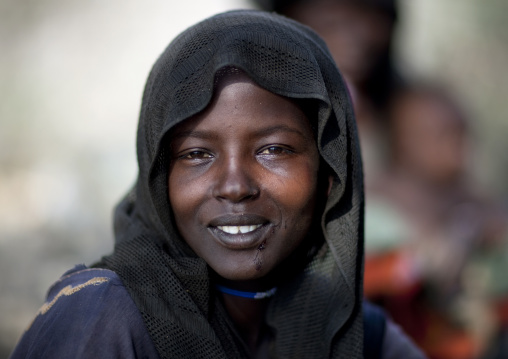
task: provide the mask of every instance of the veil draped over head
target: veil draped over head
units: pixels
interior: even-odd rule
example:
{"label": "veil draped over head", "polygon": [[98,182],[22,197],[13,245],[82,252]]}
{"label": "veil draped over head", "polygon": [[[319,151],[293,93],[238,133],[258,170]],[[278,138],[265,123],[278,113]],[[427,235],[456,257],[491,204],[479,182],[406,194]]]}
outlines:
{"label": "veil draped over head", "polygon": [[346,86],[323,41],[310,29],[284,17],[260,11],[240,10],[217,15],[195,25],[178,36],[162,54],[152,69],[144,91],[137,138],[139,176],[133,189],[118,206],[115,212],[115,250],[95,266],[114,270],[119,275],[140,311],[154,344],[162,358],[239,358],[248,356],[247,350],[218,299],[211,283],[209,268],[180,237],[173,223],[168,197],[168,132],[178,123],[203,110],[212,100],[215,73],[226,67],[234,67],[243,71],[260,86],[274,93],[294,99],[307,99],[316,104],[313,118],[320,157],[331,167],[334,179],[321,222],[322,234],[315,234],[316,238],[326,239],[302,272],[286,283],[281,283],[276,294],[270,301],[266,321],[275,336],[269,350],[272,357],[295,358],[320,357],[361,358],[363,347],[362,298],[363,248],[363,182],[360,153],[353,112]]}

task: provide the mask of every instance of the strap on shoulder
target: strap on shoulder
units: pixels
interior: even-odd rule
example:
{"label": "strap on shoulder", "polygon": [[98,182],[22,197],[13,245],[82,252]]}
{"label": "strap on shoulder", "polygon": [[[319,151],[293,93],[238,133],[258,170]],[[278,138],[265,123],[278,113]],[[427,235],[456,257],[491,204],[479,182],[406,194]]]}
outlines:
{"label": "strap on shoulder", "polygon": [[386,315],[382,309],[368,302],[364,302],[363,309],[364,333],[364,359],[382,359],[382,347],[385,334],[386,322]]}

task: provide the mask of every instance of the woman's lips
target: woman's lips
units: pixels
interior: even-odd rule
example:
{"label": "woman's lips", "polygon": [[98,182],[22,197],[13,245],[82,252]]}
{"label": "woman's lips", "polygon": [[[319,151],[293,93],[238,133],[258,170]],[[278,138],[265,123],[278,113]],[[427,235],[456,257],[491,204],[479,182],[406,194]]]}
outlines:
{"label": "woman's lips", "polygon": [[256,247],[266,238],[272,226],[266,218],[256,215],[243,214],[241,215],[228,215],[219,217],[211,221],[208,227],[214,238],[222,245],[230,249],[247,249]]}
{"label": "woman's lips", "polygon": [[244,234],[249,233],[257,229],[263,225],[261,224],[256,225],[233,226],[217,226],[218,229],[224,232],[231,234],[237,234],[239,233]]}
{"label": "woman's lips", "polygon": [[[235,234],[229,233],[217,227],[209,227],[209,229],[216,240],[222,245],[227,248],[236,250],[256,248],[265,240],[269,232],[270,224],[264,225],[254,225],[255,229],[245,233],[239,232]],[[237,227],[251,227],[249,226],[226,226],[224,227],[235,228],[234,231],[236,231]]]}
{"label": "woman's lips", "polygon": [[209,221],[208,225],[213,227],[226,226],[248,226],[253,225],[264,224],[270,222],[270,220],[263,216],[255,214],[247,213],[232,213],[220,215],[210,220]]}

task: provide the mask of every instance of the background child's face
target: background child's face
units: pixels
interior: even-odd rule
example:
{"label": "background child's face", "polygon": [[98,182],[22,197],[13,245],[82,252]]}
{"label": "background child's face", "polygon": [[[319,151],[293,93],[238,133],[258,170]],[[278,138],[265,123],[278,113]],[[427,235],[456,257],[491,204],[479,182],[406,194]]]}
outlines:
{"label": "background child's face", "polygon": [[421,93],[405,96],[397,102],[393,112],[393,139],[396,158],[403,165],[426,180],[440,184],[451,183],[464,172],[466,159],[466,131],[464,121],[455,107],[445,99],[434,95]]}
{"label": "background child's face", "polygon": [[222,277],[231,280],[249,280],[263,277],[285,259],[300,245],[311,225],[315,207],[319,161],[319,156],[309,121],[299,107],[290,100],[264,90],[241,74],[223,81],[210,105],[201,113],[179,124],[171,134],[171,164],[169,174],[169,198],[178,230],[190,247]]}
{"label": "background child's face", "polygon": [[369,75],[389,46],[392,30],[392,21],[386,14],[357,4],[353,1],[317,0],[319,1],[302,1],[291,7],[288,12],[289,16],[313,28],[326,42],[341,71],[350,83],[356,83],[364,81]]}

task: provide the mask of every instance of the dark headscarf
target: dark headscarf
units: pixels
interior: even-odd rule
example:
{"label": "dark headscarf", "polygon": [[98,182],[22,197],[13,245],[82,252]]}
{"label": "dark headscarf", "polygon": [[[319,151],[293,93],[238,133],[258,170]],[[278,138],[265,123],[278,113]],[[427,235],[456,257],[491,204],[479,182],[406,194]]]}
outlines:
{"label": "dark headscarf", "polygon": [[241,69],[260,86],[274,93],[294,99],[308,99],[315,104],[314,124],[320,155],[333,171],[334,180],[321,222],[325,242],[302,271],[287,283],[281,283],[276,295],[271,299],[266,319],[275,336],[270,349],[272,357],[283,358],[336,357],[361,359],[363,343],[362,312],[363,220],[363,184],[360,154],[352,109],[346,87],[323,41],[311,30],[289,19],[264,12],[243,10],[220,14],[195,25],[178,36],[163,53],[155,64],[147,81],[143,97],[137,137],[139,175],[136,185],[118,206],[115,213],[115,227],[116,243],[114,253],[95,266],[113,269],[121,278],[141,313],[161,358],[239,358],[249,356],[211,285],[210,273],[206,263],[196,255],[178,234],[173,223],[168,197],[168,131],[178,123],[203,110],[209,104],[213,94],[215,73],[227,66]]}

